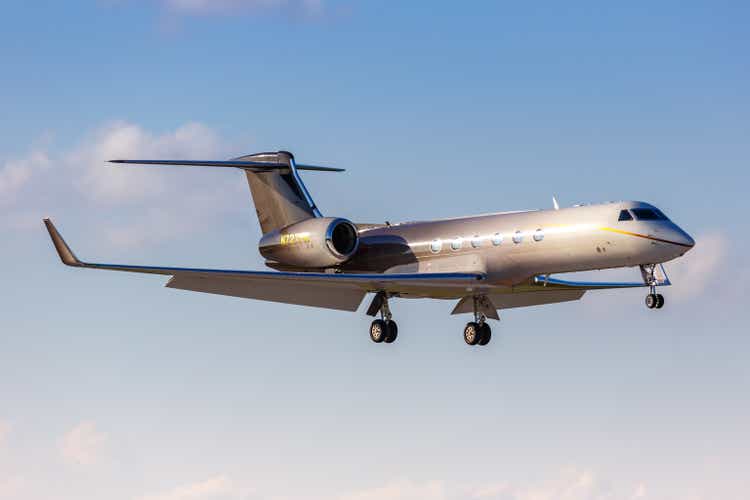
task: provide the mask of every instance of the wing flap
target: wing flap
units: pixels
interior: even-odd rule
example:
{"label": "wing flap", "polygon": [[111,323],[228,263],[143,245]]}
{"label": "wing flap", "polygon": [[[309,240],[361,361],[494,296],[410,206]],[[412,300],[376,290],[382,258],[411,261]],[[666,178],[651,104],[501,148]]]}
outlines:
{"label": "wing flap", "polygon": [[[550,290],[493,294],[486,295],[490,304],[500,310],[514,308],[534,306],[579,300],[585,294],[586,290],[564,290],[548,289]],[[466,296],[453,308],[452,315],[473,312],[473,301],[471,296]],[[489,317],[496,319],[497,313],[493,316],[484,311],[483,312]]]}
{"label": "wing flap", "polygon": [[165,285],[169,288],[229,296],[291,304],[326,308],[347,311],[356,311],[367,292],[356,286],[344,286],[337,284],[300,283],[296,281],[251,277],[244,277],[243,279],[206,276],[190,276],[177,274]]}

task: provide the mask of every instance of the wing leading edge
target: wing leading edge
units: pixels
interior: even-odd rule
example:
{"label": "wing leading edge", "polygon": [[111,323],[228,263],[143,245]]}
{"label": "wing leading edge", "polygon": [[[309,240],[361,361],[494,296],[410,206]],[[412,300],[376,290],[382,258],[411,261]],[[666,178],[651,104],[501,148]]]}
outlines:
{"label": "wing leading edge", "polygon": [[394,293],[434,294],[438,295],[455,294],[467,287],[480,285],[485,275],[473,273],[362,274],[306,273],[164,267],[93,263],[81,261],[65,242],[50,219],[43,219],[61,261],[66,265],[74,267],[172,276],[166,286],[171,288],[286,303],[352,311],[356,310],[367,292],[383,291]]}
{"label": "wing leading edge", "polygon": [[[609,289],[649,287],[649,285],[646,281],[634,282],[599,282],[577,281],[571,281],[555,278],[548,276],[535,276],[532,279],[531,287],[538,289],[541,287],[545,289],[578,290],[588,290]],[[655,286],[670,286],[671,283],[662,264],[659,264],[655,270]]]}

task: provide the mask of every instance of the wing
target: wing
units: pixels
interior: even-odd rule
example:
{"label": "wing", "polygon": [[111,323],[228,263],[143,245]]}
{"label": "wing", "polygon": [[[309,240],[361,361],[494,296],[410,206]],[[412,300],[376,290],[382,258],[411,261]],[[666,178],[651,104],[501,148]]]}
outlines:
{"label": "wing", "polygon": [[356,310],[366,293],[381,291],[397,294],[428,296],[461,295],[469,288],[483,288],[484,275],[476,273],[425,273],[403,274],[348,274],[256,271],[144,266],[117,264],[88,263],[78,259],[49,219],[43,219],[60,259],[66,266],[172,276],[166,286],[171,288],[294,304],[351,311]]}
{"label": "wing", "polygon": [[[529,286],[520,287],[518,288],[532,290],[536,289],[551,290],[593,290],[608,289],[631,288],[645,287],[649,286],[644,277],[644,281],[636,282],[598,282],[570,281],[549,277],[551,276],[534,276]],[[656,268],[654,273],[656,280],[655,286],[670,286],[671,283],[662,264],[659,264]]]}
{"label": "wing", "polygon": [[[632,288],[645,287],[649,286],[645,281],[635,282],[605,282],[571,281],[545,276],[533,276],[528,283],[506,288],[496,288],[490,291],[484,298],[483,312],[489,317],[496,318],[497,314],[493,309],[504,309],[533,306],[579,300],[587,291],[594,290]],[[458,314],[472,312],[474,308],[473,296],[469,295],[462,298],[455,307],[451,314]],[[655,269],[656,286],[669,286],[671,283],[662,264]]]}

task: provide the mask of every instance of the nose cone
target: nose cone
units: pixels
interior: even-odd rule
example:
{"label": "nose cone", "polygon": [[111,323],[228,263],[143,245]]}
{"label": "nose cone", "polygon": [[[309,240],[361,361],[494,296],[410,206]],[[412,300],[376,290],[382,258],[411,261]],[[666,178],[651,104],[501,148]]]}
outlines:
{"label": "nose cone", "polygon": [[695,241],[690,235],[675,224],[670,221],[666,224],[655,223],[652,227],[650,233],[658,239],[667,244],[674,251],[677,256],[682,255],[694,247]]}
{"label": "nose cone", "polygon": [[673,242],[689,251],[691,249],[695,246],[695,240],[686,232],[677,226],[675,225],[672,232],[670,236]]}
{"label": "nose cone", "polygon": [[686,240],[686,244],[691,248],[695,246],[695,241],[690,235],[685,232],[684,233]]}

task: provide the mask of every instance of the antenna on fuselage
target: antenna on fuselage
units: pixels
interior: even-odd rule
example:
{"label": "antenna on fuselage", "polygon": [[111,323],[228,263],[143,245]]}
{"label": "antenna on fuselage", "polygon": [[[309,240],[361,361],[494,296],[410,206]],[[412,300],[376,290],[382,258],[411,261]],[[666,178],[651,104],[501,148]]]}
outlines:
{"label": "antenna on fuselage", "polygon": [[553,205],[555,210],[559,210],[559,206],[558,202],[555,197],[555,196],[552,197]]}

